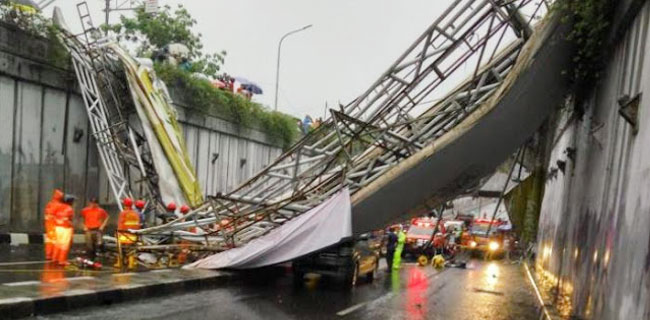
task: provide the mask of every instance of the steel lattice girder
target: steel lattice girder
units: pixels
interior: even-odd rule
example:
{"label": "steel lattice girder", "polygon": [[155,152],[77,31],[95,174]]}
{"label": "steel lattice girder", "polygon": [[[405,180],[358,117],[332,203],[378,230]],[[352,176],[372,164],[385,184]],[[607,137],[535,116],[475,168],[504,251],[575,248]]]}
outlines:
{"label": "steel lattice girder", "polygon": [[151,158],[146,138],[131,126],[126,118],[122,113],[124,107],[122,102],[119,98],[120,94],[115,90],[114,85],[119,84],[122,79],[115,74],[116,59],[109,57],[110,52],[103,47],[102,40],[95,41],[97,30],[93,25],[86,2],[81,2],[77,6],[83,33],[74,35],[60,25],[58,36],[70,53],[72,62],[89,119],[92,131],[92,135],[95,140],[102,163],[106,171],[109,184],[118,208],[122,208],[121,199],[133,196],[133,191],[137,189],[130,177],[132,167],[139,177],[138,183],[143,185],[143,193],[140,197],[149,199],[148,204],[152,204],[162,207],[158,190],[158,177]]}
{"label": "steel lattice girder", "polygon": [[[548,11],[548,2],[456,0],[365,93],[339,111],[332,111],[332,116],[316,130],[305,137],[263,171],[228,194],[214,196],[211,202],[188,216],[163,226],[142,230],[142,234],[170,234],[192,226],[202,226],[207,233],[215,235],[229,247],[236,246],[265,233],[293,217],[315,206],[346,185],[353,194],[397,164],[444,134],[468,116],[478,106],[493,94],[513,66],[523,45],[529,35],[534,18]],[[460,66],[471,67],[472,75],[436,103],[433,98],[443,90],[442,83],[452,86]],[[526,21],[523,15],[527,13],[531,16]],[[432,105],[423,111],[417,109]]]}

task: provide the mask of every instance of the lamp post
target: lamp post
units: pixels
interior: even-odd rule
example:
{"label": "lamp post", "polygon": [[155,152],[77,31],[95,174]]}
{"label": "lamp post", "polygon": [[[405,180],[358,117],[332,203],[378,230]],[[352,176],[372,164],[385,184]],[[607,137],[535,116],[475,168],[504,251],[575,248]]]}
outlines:
{"label": "lamp post", "polygon": [[278,96],[279,84],[279,75],[281,56],[281,48],[283,40],[287,37],[291,35],[307,29],[313,26],[310,24],[298,29],[289,32],[282,36],[279,42],[278,46],[277,63],[276,72],[276,76],[275,95],[274,110],[277,111]]}

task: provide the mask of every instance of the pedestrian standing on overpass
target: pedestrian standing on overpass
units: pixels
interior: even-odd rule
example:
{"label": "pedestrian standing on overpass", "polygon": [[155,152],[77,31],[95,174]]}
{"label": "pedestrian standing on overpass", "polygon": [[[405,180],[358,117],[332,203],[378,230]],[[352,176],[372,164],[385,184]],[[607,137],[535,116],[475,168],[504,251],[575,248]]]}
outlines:
{"label": "pedestrian standing on overpass", "polygon": [[84,220],[84,229],[88,259],[95,260],[98,251],[101,250],[103,233],[108,221],[108,215],[106,211],[99,206],[96,198],[92,198],[89,202],[86,208],[82,209],[81,214]]}
{"label": "pedestrian standing on overpass", "polygon": [[397,241],[398,239],[396,233],[395,234],[396,227],[390,227],[387,236],[386,250],[387,248],[385,259],[386,257],[387,268],[387,272],[391,272],[392,268],[395,250],[397,245]]}

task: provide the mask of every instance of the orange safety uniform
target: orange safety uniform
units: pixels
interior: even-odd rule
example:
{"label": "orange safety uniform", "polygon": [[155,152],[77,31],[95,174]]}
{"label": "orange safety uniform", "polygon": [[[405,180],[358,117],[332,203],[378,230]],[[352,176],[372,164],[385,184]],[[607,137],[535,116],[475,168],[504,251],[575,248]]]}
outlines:
{"label": "orange safety uniform", "polygon": [[55,215],[55,226],[56,240],[52,257],[54,261],[55,261],[62,265],[66,265],[68,253],[72,239],[73,229],[72,219],[74,215],[74,211],[71,205],[66,203],[62,203],[57,208]]}
{"label": "orange safety uniform", "polygon": [[56,240],[55,225],[55,216],[57,208],[61,205],[63,200],[64,194],[61,190],[55,189],[52,196],[51,200],[47,203],[44,209],[44,220],[45,240],[44,238],[45,246],[45,254],[47,260],[51,259],[53,253]]}
{"label": "orange safety uniform", "polygon": [[137,230],[141,228],[140,215],[132,209],[125,206],[125,209],[119,214],[118,221],[118,241],[122,244],[134,244],[137,240],[137,235],[134,234],[127,231],[129,229]]}
{"label": "orange safety uniform", "polygon": [[107,212],[96,204],[93,203],[82,209],[81,214],[84,219],[84,224],[87,229],[92,230],[99,229],[108,217]]}

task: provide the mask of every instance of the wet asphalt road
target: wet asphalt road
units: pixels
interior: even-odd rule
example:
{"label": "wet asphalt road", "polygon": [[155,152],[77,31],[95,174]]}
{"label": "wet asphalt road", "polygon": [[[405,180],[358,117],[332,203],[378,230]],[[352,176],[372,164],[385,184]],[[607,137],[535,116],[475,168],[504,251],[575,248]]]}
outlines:
{"label": "wet asphalt road", "polygon": [[351,291],[340,289],[340,283],[334,279],[321,278],[315,275],[307,275],[303,284],[296,285],[289,270],[285,268],[276,268],[240,273],[229,284],[222,288],[188,294],[142,300],[111,306],[96,307],[48,316],[41,316],[36,319],[168,319],[463,319],[539,319],[535,297],[520,266],[501,262],[471,261],[467,269],[451,268],[439,271],[429,267],[420,267],[407,263],[399,273],[388,274],[383,272],[371,283],[363,282]]}

